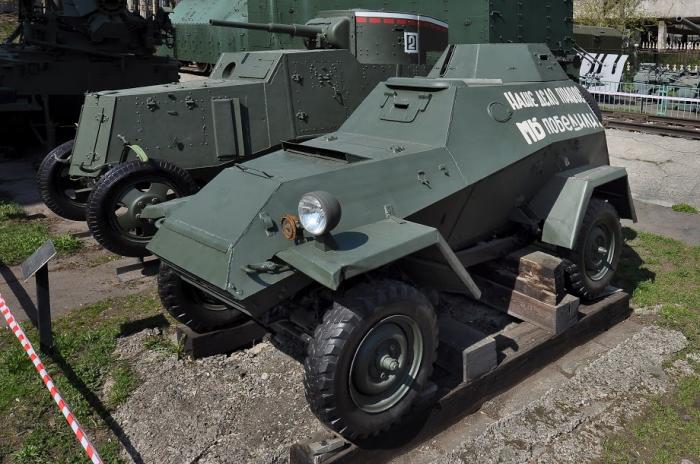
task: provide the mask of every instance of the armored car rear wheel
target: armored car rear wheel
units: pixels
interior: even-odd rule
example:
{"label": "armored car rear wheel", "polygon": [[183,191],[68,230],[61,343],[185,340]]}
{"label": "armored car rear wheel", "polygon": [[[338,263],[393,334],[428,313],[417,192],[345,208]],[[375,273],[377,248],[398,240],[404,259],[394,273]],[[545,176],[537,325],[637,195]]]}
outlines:
{"label": "armored car rear wheel", "polygon": [[122,256],[139,257],[148,256],[146,246],[156,231],[155,224],[139,217],[145,206],[161,203],[176,198],[194,194],[197,189],[196,183],[189,173],[170,162],[162,160],[150,160],[146,162],[135,160],[114,167],[97,183],[88,200],[87,211],[87,223],[95,239],[107,249]]}
{"label": "armored car rear wheel", "polygon": [[196,332],[205,332],[230,326],[245,320],[248,316],[222,303],[185,281],[169,266],[161,263],[158,279],[158,292],[162,303],[167,312],[179,322],[187,326]]}
{"label": "armored car rear wheel", "polygon": [[86,217],[86,206],[89,193],[84,183],[70,178],[69,171],[74,141],[72,140],[57,147],[48,153],[40,165],[37,174],[37,181],[41,198],[48,208],[56,214],[67,219],[77,221],[84,221]]}
{"label": "armored car rear wheel", "polygon": [[568,262],[566,269],[568,288],[570,292],[584,299],[593,299],[601,295],[609,285],[619,264],[622,248],[622,230],[618,213],[614,207],[607,201],[597,198],[592,198],[590,202],[579,233],[574,249],[567,253]]}
{"label": "armored car rear wheel", "polygon": [[305,366],[305,383],[306,397],[312,410],[321,421],[349,439],[362,438],[387,430],[409,412],[429,380],[436,357],[438,341],[437,319],[432,305],[422,293],[407,284],[391,280],[383,280],[356,286],[335,302],[315,331],[313,340],[309,343]]}

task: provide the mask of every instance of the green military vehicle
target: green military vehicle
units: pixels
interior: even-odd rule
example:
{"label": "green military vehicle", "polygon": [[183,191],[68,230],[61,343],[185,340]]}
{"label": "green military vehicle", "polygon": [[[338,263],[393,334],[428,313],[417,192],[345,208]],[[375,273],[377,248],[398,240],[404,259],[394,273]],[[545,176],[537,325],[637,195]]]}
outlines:
{"label": "green military vehicle", "polygon": [[617,29],[613,28],[582,25],[574,25],[574,38],[578,47],[580,47],[585,52],[597,54],[620,54],[623,50],[623,33]]}
{"label": "green military vehicle", "polygon": [[168,17],[161,12],[149,21],[127,10],[125,0],[71,0],[55,1],[19,0],[18,5],[19,26],[0,46],[0,110],[5,122],[1,129],[3,144],[26,145],[27,139],[16,134],[25,127],[31,127],[36,135],[48,146],[54,147],[58,128],[67,128],[71,137],[86,92],[178,81],[178,64],[175,60],[153,56],[156,46],[166,41],[170,28]]}
{"label": "green military vehicle", "polygon": [[174,30],[173,47],[161,47],[161,54],[174,57],[185,65],[191,66],[203,73],[210,73],[222,53],[242,51],[267,51],[283,49],[297,49],[303,46],[302,42],[297,38],[285,35],[272,35],[254,30],[241,30],[210,27],[210,20],[258,23],[302,24],[313,18],[319,10],[344,10],[352,8],[390,11],[397,10],[413,14],[424,14],[440,18],[444,16],[446,0],[246,0],[181,0],[170,15]]}
{"label": "green military vehicle", "polygon": [[447,43],[447,24],[426,16],[364,10],[326,11],[304,25],[294,25],[215,22],[219,26],[265,30],[306,38],[307,50],[227,53],[221,57],[210,79],[158,86],[90,94],[86,97],[75,141],[60,146],[45,158],[38,175],[41,197],[54,212],[69,219],[86,220],[94,236],[107,249],[124,256],[145,256],[145,245],[155,231],[154,223],[139,218],[144,206],[191,194],[224,168],[275,149],[285,140],[311,138],[337,129],[378,83],[392,76],[426,75]]}
{"label": "green military vehicle", "polygon": [[[575,65],[566,46],[554,54],[545,44],[507,44],[463,44],[450,46],[426,78],[392,78],[379,85],[337,131],[308,141],[285,143],[281,150],[224,170],[195,195],[144,208],[142,217],[154,219],[159,229],[147,247],[161,260],[159,290],[163,305],[177,320],[200,332],[254,320],[275,332],[292,333],[307,345],[304,386],[311,409],[327,426],[351,440],[384,432],[410,412],[430,379],[438,347],[437,311],[427,296],[432,290],[463,293],[479,300],[482,294],[469,269],[534,243],[566,259],[567,292],[591,300],[604,293],[616,270],[623,245],[620,218],[636,219],[625,169],[610,167],[605,132],[581,88],[565,73]],[[547,33],[562,45],[571,34],[571,22],[552,19],[563,26]],[[502,10],[514,16],[483,15],[484,21],[523,20],[515,8]],[[504,2],[481,2],[483,8],[502,8]],[[465,40],[459,33],[451,41]]]}

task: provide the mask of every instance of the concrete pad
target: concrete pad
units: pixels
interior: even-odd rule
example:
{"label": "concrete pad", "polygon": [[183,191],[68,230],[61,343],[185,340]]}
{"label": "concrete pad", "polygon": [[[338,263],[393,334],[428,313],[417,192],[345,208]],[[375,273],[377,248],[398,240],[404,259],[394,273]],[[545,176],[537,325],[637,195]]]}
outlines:
{"label": "concrete pad", "polygon": [[633,223],[628,220],[623,220],[623,225],[638,230],[663,235],[680,241],[689,245],[700,246],[700,214],[687,214],[675,212],[670,208],[638,200],[634,200],[638,218],[638,223]]}
{"label": "concrete pad", "polygon": [[628,320],[613,327],[608,331],[570,351],[553,363],[536,372],[510,389],[484,403],[480,410],[464,418],[426,443],[406,454],[391,461],[397,464],[424,464],[436,462],[444,462],[445,456],[450,456],[453,451],[458,449],[465,443],[473,442],[497,422],[516,415],[530,404],[539,401],[551,392],[559,389],[580,370],[588,367],[611,349],[641,332],[644,326]]}
{"label": "concrete pad", "polygon": [[599,344],[607,348],[613,348],[641,331],[645,326],[632,319],[626,319],[609,330],[597,336],[594,341]]}
{"label": "concrete pad", "polygon": [[643,412],[652,396],[662,394],[674,386],[674,378],[664,370],[664,363],[687,346],[687,341],[681,333],[652,326],[647,326],[617,345],[595,357],[572,376],[561,381],[536,398],[521,402],[516,409],[488,425],[485,432],[467,437],[458,448],[433,462],[441,464],[468,463],[575,463],[595,461],[601,457],[605,437],[620,430],[624,420]]}
{"label": "concrete pad", "polygon": [[612,165],[624,167],[628,170],[632,192],[635,198],[647,202],[669,207],[675,204],[685,203],[700,208],[700,141],[609,129],[606,132]]}
{"label": "concrete pad", "polygon": [[36,184],[36,171],[28,161],[5,161],[0,163],[0,193],[10,196],[13,200],[26,208],[29,214],[43,213],[47,208],[43,207]]}
{"label": "concrete pad", "polygon": [[[124,296],[150,289],[155,289],[155,278],[150,276],[143,276],[123,283],[118,280],[116,271],[120,267],[132,263],[134,259],[121,259],[92,267],[88,265],[74,267],[66,265],[65,261],[52,262],[49,267],[51,304],[51,311],[53,317],[62,315],[72,310],[110,298]],[[29,314],[35,314],[36,289],[35,280],[31,279],[27,282],[22,281],[19,266],[9,268],[0,264],[0,292],[17,319],[22,322],[30,319]]]}

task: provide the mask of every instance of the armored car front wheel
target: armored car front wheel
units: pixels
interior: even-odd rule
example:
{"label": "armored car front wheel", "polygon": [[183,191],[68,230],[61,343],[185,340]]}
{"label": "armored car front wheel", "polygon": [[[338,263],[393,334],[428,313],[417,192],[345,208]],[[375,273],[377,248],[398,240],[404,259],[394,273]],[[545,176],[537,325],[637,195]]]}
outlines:
{"label": "armored car front wheel", "polygon": [[205,332],[230,326],[247,319],[246,315],[218,301],[184,280],[169,266],[161,263],[158,279],[158,291],[161,302],[168,313],[179,322],[198,332]]}
{"label": "armored car front wheel", "polygon": [[41,198],[48,208],[56,214],[67,219],[77,221],[84,221],[86,216],[86,206],[89,193],[85,184],[70,177],[69,171],[74,141],[72,140],[57,147],[48,153],[40,165],[37,174],[37,181]]}
{"label": "armored car front wheel", "polygon": [[315,331],[314,337],[309,344],[305,365],[305,388],[307,401],[318,418],[330,427],[349,439],[362,438],[387,430],[409,412],[427,383],[432,373],[437,351],[438,335],[436,314],[429,300],[416,289],[404,283],[391,280],[384,280],[355,286],[335,302]]}
{"label": "armored car front wheel", "polygon": [[194,194],[197,189],[196,183],[189,173],[170,162],[162,160],[150,160],[146,162],[136,160],[118,165],[107,172],[97,184],[89,197],[87,207],[87,223],[95,239],[107,249],[122,256],[141,257],[148,255],[146,246],[156,231],[155,224],[150,221],[141,218],[141,212],[147,206],[161,203],[176,198]]}
{"label": "armored car front wheel", "polygon": [[592,198],[584,217],[574,249],[567,253],[568,263],[566,269],[566,274],[569,291],[582,298],[590,300],[600,296],[609,285],[619,264],[622,248],[622,230],[618,213],[614,207],[607,201],[597,198]]}

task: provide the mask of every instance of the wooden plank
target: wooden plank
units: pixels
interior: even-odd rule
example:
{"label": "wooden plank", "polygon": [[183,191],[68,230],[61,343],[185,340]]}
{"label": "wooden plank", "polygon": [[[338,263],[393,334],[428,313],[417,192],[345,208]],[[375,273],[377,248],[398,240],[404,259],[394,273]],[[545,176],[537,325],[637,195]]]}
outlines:
{"label": "wooden plank", "polygon": [[458,373],[462,382],[472,381],[482,376],[497,366],[497,355],[495,339],[471,327],[457,321],[448,316],[444,316],[439,318],[439,329],[440,339],[438,351],[438,358],[436,363],[447,371]]}
{"label": "wooden plank", "polygon": [[507,256],[502,260],[491,262],[477,268],[476,273],[495,281],[505,286],[509,286],[520,292],[532,297],[553,305],[558,304],[566,294],[564,278],[564,265],[561,259],[540,251],[522,250]]}
{"label": "wooden plank", "polygon": [[231,353],[241,348],[251,346],[262,339],[267,332],[266,328],[251,320],[233,327],[218,330],[206,333],[198,333],[185,326],[180,325],[176,327],[177,337],[183,347],[183,351],[194,359],[198,359],[221,354],[226,354]]}
{"label": "wooden plank", "polygon": [[552,291],[547,284],[535,281],[522,275],[517,275],[508,270],[489,266],[480,268],[474,272],[480,276],[497,283],[505,287],[512,289],[549,305],[555,305],[560,302],[561,297]]}
{"label": "wooden plank", "polygon": [[482,302],[494,308],[504,312],[523,321],[529,322],[554,334],[562,333],[576,322],[579,303],[578,298],[567,296],[562,299],[560,303],[555,306],[546,303],[488,279],[475,275],[474,279],[482,292]]}

